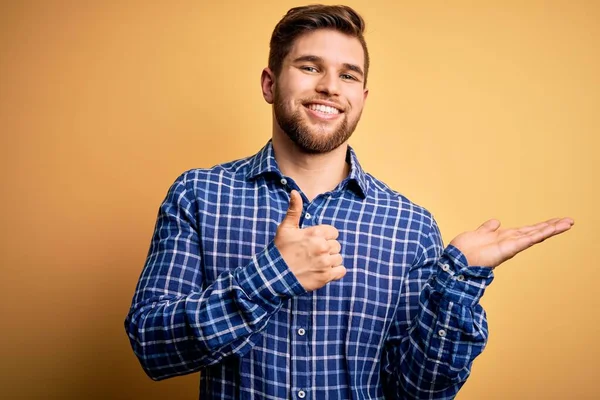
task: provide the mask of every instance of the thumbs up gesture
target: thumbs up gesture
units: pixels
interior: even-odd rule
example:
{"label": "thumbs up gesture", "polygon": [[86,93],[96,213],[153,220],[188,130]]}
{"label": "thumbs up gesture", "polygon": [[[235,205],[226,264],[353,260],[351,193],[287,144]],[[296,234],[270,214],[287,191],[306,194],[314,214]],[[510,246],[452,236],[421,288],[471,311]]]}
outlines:
{"label": "thumbs up gesture", "polygon": [[274,241],[275,245],[290,269],[306,291],[313,291],[332,281],[341,279],[346,273],[345,267],[341,265],[343,260],[340,254],[341,245],[337,240],[339,233],[337,229],[330,225],[321,225],[300,229],[299,224],[303,209],[301,195],[294,189],[290,195],[290,203],[287,213],[277,230]]}

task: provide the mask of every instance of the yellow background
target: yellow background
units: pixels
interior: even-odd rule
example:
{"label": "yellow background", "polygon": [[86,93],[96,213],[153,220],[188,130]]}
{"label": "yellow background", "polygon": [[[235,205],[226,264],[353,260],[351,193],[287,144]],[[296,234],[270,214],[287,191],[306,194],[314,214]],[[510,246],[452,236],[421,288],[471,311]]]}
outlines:
{"label": "yellow background", "polygon": [[[0,7],[0,153],[2,181],[0,311],[0,392],[2,399],[196,399],[198,375],[155,383],[145,377],[130,348],[122,325],[149,245],[157,209],[171,183],[185,169],[204,167],[255,153],[270,138],[271,114],[260,93],[259,78],[267,58],[269,37],[275,23],[296,2],[276,0],[251,2],[229,1],[120,2],[3,1]],[[361,124],[351,141],[365,169],[434,213],[447,243],[457,234],[495,216],[508,227],[566,215],[576,220],[574,230],[537,246],[500,267],[483,301],[491,329],[490,341],[458,399],[599,399],[600,304],[597,294],[598,209],[600,105],[600,1],[469,1],[437,2],[356,0],[348,2],[366,17],[371,55],[370,94]]]}

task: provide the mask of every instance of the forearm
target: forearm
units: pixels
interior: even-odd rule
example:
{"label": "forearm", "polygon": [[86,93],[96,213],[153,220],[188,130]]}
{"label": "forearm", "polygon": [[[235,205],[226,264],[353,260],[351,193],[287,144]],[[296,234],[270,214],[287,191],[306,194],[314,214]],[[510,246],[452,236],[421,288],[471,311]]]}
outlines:
{"label": "forearm", "polygon": [[449,246],[437,262],[436,269],[420,292],[416,315],[407,331],[397,342],[390,342],[388,363],[396,363],[389,369],[394,371],[390,378],[395,381],[390,386],[394,398],[407,399],[452,399],[469,376],[472,362],[483,350],[487,341],[488,333],[485,313],[479,302],[485,288],[493,278],[488,268],[467,267],[465,258],[456,248]]}
{"label": "forearm", "polygon": [[[270,244],[247,265],[223,274],[204,290],[183,285],[181,292],[158,296],[140,293],[135,297],[143,300],[133,304],[125,324],[132,346],[144,369],[151,378],[157,380],[198,371],[203,367],[217,363],[229,356],[242,356],[250,350],[273,314],[278,310],[287,298],[304,293],[304,289],[290,272],[274,245]],[[152,289],[144,288],[145,293],[152,293]]]}

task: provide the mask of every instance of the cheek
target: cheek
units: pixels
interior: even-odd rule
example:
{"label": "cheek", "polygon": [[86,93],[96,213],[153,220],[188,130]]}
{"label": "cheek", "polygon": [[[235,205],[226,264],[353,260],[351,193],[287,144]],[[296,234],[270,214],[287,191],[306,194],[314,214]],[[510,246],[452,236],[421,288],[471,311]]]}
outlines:
{"label": "cheek", "polygon": [[364,99],[362,95],[363,94],[359,95],[356,95],[351,98],[349,98],[349,101],[352,107],[353,112],[360,112],[362,109],[364,105]]}
{"label": "cheek", "polygon": [[283,103],[287,105],[294,105],[298,103],[302,97],[303,92],[296,87],[292,87],[288,85],[284,87],[280,87],[278,93],[278,99]]}

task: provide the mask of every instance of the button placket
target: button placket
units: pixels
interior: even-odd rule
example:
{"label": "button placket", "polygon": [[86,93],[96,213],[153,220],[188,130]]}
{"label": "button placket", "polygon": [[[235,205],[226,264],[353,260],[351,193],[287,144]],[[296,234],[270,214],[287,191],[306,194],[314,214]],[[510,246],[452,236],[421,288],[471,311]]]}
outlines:
{"label": "button placket", "polygon": [[292,387],[297,397],[300,398],[300,391],[303,391],[305,397],[309,397],[307,390],[310,384],[310,357],[308,337],[312,299],[312,293],[310,292],[292,299],[293,306],[291,310],[292,314],[292,325],[289,333],[291,341],[291,357],[292,379]]}
{"label": "button placket", "polygon": [[317,204],[311,203],[306,205],[304,209],[304,225],[309,226],[313,226],[318,224],[316,212],[317,211],[319,207]]}

